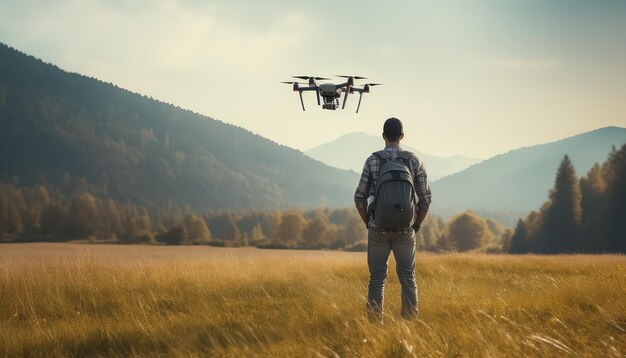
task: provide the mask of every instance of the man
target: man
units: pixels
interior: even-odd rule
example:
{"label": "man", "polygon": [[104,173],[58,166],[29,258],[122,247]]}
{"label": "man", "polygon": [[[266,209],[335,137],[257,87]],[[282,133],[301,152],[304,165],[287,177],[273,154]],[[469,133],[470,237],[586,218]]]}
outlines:
{"label": "man", "polygon": [[[404,136],[402,122],[396,118],[390,118],[385,121],[383,128],[383,136],[385,143],[384,153],[376,153],[372,154],[366,161],[354,197],[357,209],[364,223],[368,229],[368,242],[367,257],[370,276],[367,307],[368,315],[371,319],[382,321],[384,284],[387,274],[387,264],[389,255],[392,250],[396,261],[397,274],[402,288],[402,303],[401,316],[408,319],[416,318],[417,314],[417,290],[414,277],[416,246],[416,234],[427,213],[431,200],[431,193],[427,181],[427,176],[423,165],[416,156],[407,152],[403,152],[399,145]],[[368,197],[374,196],[378,181],[383,159],[402,160],[407,163],[412,178],[414,191],[418,198],[417,207],[412,223],[400,228],[389,228],[377,226],[374,219],[376,212],[368,209]],[[387,158],[381,159],[382,154]]]}

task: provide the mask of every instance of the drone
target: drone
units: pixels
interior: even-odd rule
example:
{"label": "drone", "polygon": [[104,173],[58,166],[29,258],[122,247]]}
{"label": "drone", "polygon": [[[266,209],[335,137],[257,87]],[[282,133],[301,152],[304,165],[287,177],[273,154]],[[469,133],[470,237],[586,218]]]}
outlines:
{"label": "drone", "polygon": [[[364,84],[362,88],[355,87],[354,80],[368,79],[365,77],[357,76],[335,75],[338,77],[347,79],[346,82],[337,84],[331,83],[322,83],[318,85],[315,81],[321,81],[330,80],[330,78],[311,76],[291,76],[294,78],[308,81],[308,83],[296,82],[280,82],[283,83],[293,85],[293,91],[299,93],[301,104],[304,112],[305,108],[302,93],[306,91],[315,91],[317,95],[317,104],[320,105],[320,96],[323,100],[322,108],[329,110],[336,110],[339,105],[339,100],[343,92],[344,94],[341,109],[344,109],[347,101],[348,95],[355,92],[359,93],[359,99],[356,111],[358,114],[363,93],[370,93],[370,87],[382,85],[378,83],[372,83]],[[307,85],[302,87],[299,85]]]}

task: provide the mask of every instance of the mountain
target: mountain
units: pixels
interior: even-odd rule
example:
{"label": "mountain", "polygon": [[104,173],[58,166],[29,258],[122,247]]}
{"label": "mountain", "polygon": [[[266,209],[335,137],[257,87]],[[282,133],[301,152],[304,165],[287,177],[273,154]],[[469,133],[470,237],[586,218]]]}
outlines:
{"label": "mountain", "polygon": [[605,127],[550,143],[517,149],[491,158],[457,173],[441,179],[431,185],[433,196],[433,208],[448,210],[482,209],[491,210],[505,210],[522,213],[537,209],[547,200],[549,191],[554,185],[557,168],[564,156],[568,155],[574,165],[578,177],[586,174],[594,164],[604,162],[613,146],[619,147],[626,142],[626,128],[614,127]]}
{"label": "mountain", "polygon": [[[383,148],[384,144],[382,137],[370,135],[363,133],[352,133],[346,134],[331,142],[318,146],[304,152],[311,157],[334,167],[353,170],[360,174],[363,167],[365,160],[369,154]],[[424,164],[430,181],[433,181],[466,168],[482,159],[470,158],[458,155],[449,157],[438,157],[425,154],[413,148],[402,144],[401,147],[405,150],[415,153]]]}
{"label": "mountain", "polygon": [[24,185],[45,182],[67,193],[84,187],[100,195],[150,206],[174,204],[191,207],[196,210],[233,208],[277,208],[351,205],[353,192],[359,177],[351,171],[337,169],[314,160],[298,151],[278,144],[240,128],[119,88],[114,85],[62,70],[0,43],[0,178]]}

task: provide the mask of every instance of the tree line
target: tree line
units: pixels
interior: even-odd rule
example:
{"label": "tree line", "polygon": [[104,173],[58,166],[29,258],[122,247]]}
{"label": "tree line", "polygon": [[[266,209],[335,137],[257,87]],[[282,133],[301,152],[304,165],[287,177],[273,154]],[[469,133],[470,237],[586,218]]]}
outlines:
{"label": "tree line", "polygon": [[201,214],[196,213],[188,206],[182,208],[173,202],[164,207],[150,210],[129,201],[119,202],[109,198],[100,198],[88,192],[77,189],[72,195],[67,196],[50,184],[40,184],[28,187],[19,186],[16,179],[13,183],[0,183],[0,241],[9,242],[89,240],[91,242],[164,244],[172,245],[205,244],[221,246],[244,246],[251,245],[270,248],[290,248],[364,250],[365,229],[354,209],[329,209],[274,211],[253,210],[219,211],[209,210]]}
{"label": "tree line", "polygon": [[520,219],[511,238],[510,251],[514,253],[524,253],[533,252],[538,253],[607,252],[626,253],[626,143],[618,150],[614,147],[604,163],[594,165],[586,175],[578,179],[570,159],[567,155],[563,158],[557,171],[554,188],[550,191],[549,198],[540,209],[532,212],[524,219]]}
{"label": "tree line", "polygon": [[[273,211],[249,209],[243,210],[208,210],[202,213],[195,212],[190,206],[180,207],[175,202],[159,208],[140,206],[130,201],[119,202],[109,198],[101,198],[89,192],[89,185],[76,185],[72,194],[66,195],[67,188],[58,188],[44,180],[38,185],[21,187],[15,179],[0,183],[0,237],[2,241],[19,242],[39,241],[58,242],[77,240],[106,243],[133,243],[179,245],[205,244],[219,246],[255,246],[264,248],[320,249],[365,251],[367,247],[367,231],[354,208]],[[507,249],[507,234],[510,238],[510,231],[494,220],[482,218],[471,212],[465,212],[446,222],[434,215],[429,216],[417,236],[420,251],[466,251],[470,250],[489,251],[501,251]],[[81,184],[82,180],[70,180]]]}
{"label": "tree line", "polygon": [[[162,207],[143,207],[128,200],[123,202],[93,194],[82,179],[67,179],[75,189],[68,195],[68,187],[58,187],[43,180],[39,184],[31,186],[20,185],[17,179],[4,180],[0,185],[0,237],[3,242],[88,240],[92,242],[135,243],[177,245],[254,246],[265,248],[320,249],[366,251],[367,247],[367,231],[354,208],[273,211],[249,209],[241,210],[208,210],[199,214],[189,206],[182,207],[172,202]],[[557,171],[555,185],[549,195],[549,200],[538,210],[519,220],[515,230],[507,229],[496,220],[483,218],[468,210],[446,221],[430,213],[417,235],[418,249],[422,251],[459,251],[527,253],[604,252],[626,252],[626,150],[626,144],[618,150],[614,148],[603,165],[596,164],[584,177],[578,179],[569,157],[564,157]]]}

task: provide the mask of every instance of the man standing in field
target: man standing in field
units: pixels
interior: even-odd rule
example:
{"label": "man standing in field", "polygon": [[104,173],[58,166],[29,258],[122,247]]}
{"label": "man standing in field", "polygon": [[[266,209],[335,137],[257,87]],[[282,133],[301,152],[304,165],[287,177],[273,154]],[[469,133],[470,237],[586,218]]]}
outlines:
{"label": "man standing in field", "polygon": [[[367,257],[370,276],[368,291],[367,311],[370,318],[382,322],[383,310],[384,285],[387,275],[389,253],[393,251],[396,262],[396,270],[402,289],[402,305],[401,316],[410,319],[417,317],[417,290],[415,279],[416,234],[427,213],[431,200],[431,193],[427,181],[427,176],[423,165],[413,153],[402,151],[399,145],[404,136],[402,122],[396,118],[390,118],[385,121],[383,128],[384,149],[369,156],[366,161],[354,196],[356,207],[364,223],[368,229],[368,242]],[[373,200],[368,204],[370,196]]]}

